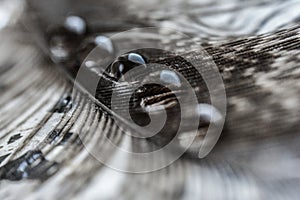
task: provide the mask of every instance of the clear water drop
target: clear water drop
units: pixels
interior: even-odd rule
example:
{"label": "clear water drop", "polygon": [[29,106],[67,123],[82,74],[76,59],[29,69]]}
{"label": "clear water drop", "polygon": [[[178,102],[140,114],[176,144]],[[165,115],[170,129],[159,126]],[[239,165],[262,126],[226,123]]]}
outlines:
{"label": "clear water drop", "polygon": [[85,59],[85,66],[89,68],[103,67],[107,66],[113,57],[114,53],[114,47],[112,42],[109,37],[99,35],[92,37],[88,38],[84,41],[82,43],[77,53],[77,58],[80,63],[82,63]]}
{"label": "clear water drop", "polygon": [[146,64],[145,59],[140,55],[136,53],[129,53],[128,56],[128,60],[134,63],[140,64],[142,65]]}
{"label": "clear water drop", "polygon": [[160,80],[165,83],[172,84],[178,87],[182,86],[181,85],[181,82],[179,77],[174,71],[166,70],[162,70],[160,74]]}
{"label": "clear water drop", "polygon": [[75,33],[71,32],[65,28],[63,27],[58,27],[53,30],[49,31],[49,39],[48,43],[51,55],[52,58],[54,62],[58,62],[58,63],[67,61],[70,59],[72,59],[75,53],[76,52],[81,41],[81,37]]}
{"label": "clear water drop", "polygon": [[142,55],[135,53],[130,53],[118,57],[111,65],[111,74],[114,78],[119,79],[125,74],[132,69],[139,66],[143,66],[146,67],[146,60]]}
{"label": "clear water drop", "polygon": [[59,62],[62,61],[64,61],[68,59],[69,55],[70,55],[68,50],[61,45],[52,45],[54,46],[50,47],[50,51],[54,59]]}
{"label": "clear water drop", "polygon": [[197,112],[200,117],[200,120],[210,123],[217,123],[221,121],[223,117],[222,116],[218,110],[218,109],[211,105],[210,104],[200,103],[197,107]]}
{"label": "clear water drop", "polygon": [[65,21],[64,26],[70,31],[80,35],[84,34],[86,31],[86,22],[82,18],[78,16],[75,16],[71,15],[73,16],[68,16]]}
{"label": "clear water drop", "polygon": [[94,40],[95,44],[98,46],[100,46],[108,51],[108,52],[113,53],[114,49],[113,44],[110,38],[103,36],[96,36]]}
{"label": "clear water drop", "polygon": [[89,60],[85,62],[85,66],[89,68],[92,68],[97,66],[97,63],[93,61]]}

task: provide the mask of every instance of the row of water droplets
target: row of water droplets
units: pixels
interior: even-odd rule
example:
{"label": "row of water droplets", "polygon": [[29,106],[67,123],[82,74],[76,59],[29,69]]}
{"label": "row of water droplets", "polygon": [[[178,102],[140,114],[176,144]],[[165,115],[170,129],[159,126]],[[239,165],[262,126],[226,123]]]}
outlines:
{"label": "row of water droplets", "polygon": [[[72,15],[67,17],[66,18],[62,26],[51,28],[48,31],[50,36],[48,41],[51,55],[54,62],[75,68],[78,67],[83,66],[96,73],[109,76],[112,80],[116,80],[117,83],[121,83],[133,81],[135,77],[126,80],[127,76],[123,76],[133,69],[139,68],[140,70],[147,69],[150,65],[147,58],[139,52],[131,51],[116,57],[116,52],[115,45],[109,37],[99,34],[90,33],[87,23],[84,19],[78,16]],[[224,116],[221,115],[217,108],[207,103],[199,103],[193,111],[198,115],[201,122],[203,125],[203,121],[208,125],[211,123],[218,123]],[[182,79],[175,70],[165,69],[160,71],[149,74],[151,80],[151,76],[157,77],[163,83],[179,91],[182,87]],[[141,100],[140,105],[143,109],[143,112],[148,113],[154,110],[157,111],[166,109],[164,104],[156,104],[145,106]],[[186,138],[188,141],[196,136],[192,134],[190,138],[187,130],[187,134],[182,135],[180,144],[184,146]],[[92,51],[93,51],[97,58],[95,59],[87,59]],[[145,92],[142,88],[137,91],[137,93]],[[205,133],[198,133],[202,138]],[[200,148],[197,144],[195,148]],[[140,96],[144,96],[141,93]]]}

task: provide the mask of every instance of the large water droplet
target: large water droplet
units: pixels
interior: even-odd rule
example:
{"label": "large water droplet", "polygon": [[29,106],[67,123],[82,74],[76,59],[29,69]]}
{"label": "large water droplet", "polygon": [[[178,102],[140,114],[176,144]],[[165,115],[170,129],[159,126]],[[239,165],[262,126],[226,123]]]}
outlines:
{"label": "large water droplet", "polygon": [[179,77],[174,71],[168,70],[162,70],[160,74],[160,80],[165,83],[172,84],[178,87],[182,86],[181,85],[181,82]]}
{"label": "large water droplet", "polygon": [[146,64],[145,59],[140,55],[136,53],[129,53],[128,56],[128,60],[134,63],[144,65],[142,64]]}
{"label": "large water droplet", "polygon": [[77,34],[81,34],[80,35],[85,33],[86,31],[86,22],[82,18],[78,16],[75,16],[71,15],[73,16],[68,16],[65,21],[64,25],[68,30]]}
{"label": "large water droplet", "polygon": [[188,119],[192,119],[188,121],[191,121],[197,118],[199,119],[198,129],[197,130],[193,129],[190,128],[189,123],[185,124],[183,124],[183,132],[180,133],[178,138],[180,146],[184,148],[188,148],[188,152],[189,152],[193,154],[198,154],[201,147],[204,143],[205,136],[206,138],[207,136],[208,130],[211,124],[216,125],[222,122],[223,118],[222,114],[220,112],[217,108],[210,104],[205,103],[201,103],[196,106],[195,113],[195,118],[192,113],[195,111],[189,110],[185,110],[185,118]]}
{"label": "large water droplet", "polygon": [[106,37],[107,36],[103,36],[99,35],[101,36],[96,36],[94,40],[94,41],[97,46],[101,46],[104,49],[111,53],[113,53],[114,49],[113,44],[110,38]]}
{"label": "large water droplet", "polygon": [[81,37],[75,33],[71,32],[65,28],[63,27],[59,27],[49,32],[50,37],[49,40],[49,45],[51,56],[55,63],[56,62],[64,62],[72,58],[72,57],[77,50],[78,46],[79,45],[81,41]]}
{"label": "large water droplet", "polygon": [[111,74],[114,78],[119,79],[127,72],[136,67],[141,66],[146,67],[146,59],[142,56],[140,54],[134,53],[131,53],[123,55],[119,57],[118,57],[116,61],[112,63],[111,68]]}
{"label": "large water droplet", "polygon": [[59,37],[55,37],[51,39],[50,44],[50,51],[54,60],[55,61],[59,62],[67,60],[70,55],[69,49],[65,46],[64,45],[64,39]]}
{"label": "large water droplet", "polygon": [[218,109],[213,106],[209,104],[202,103],[198,105],[196,109],[197,112],[200,117],[200,122],[213,123],[217,123],[221,121],[223,117],[222,116]]}
{"label": "large water droplet", "polygon": [[85,61],[85,66],[89,68],[101,67],[105,68],[104,67],[108,65],[112,58],[113,58],[114,48],[112,41],[108,37],[104,36],[95,36],[97,37],[92,37],[85,40],[80,47],[77,54],[77,58],[80,63],[82,63],[84,59]]}

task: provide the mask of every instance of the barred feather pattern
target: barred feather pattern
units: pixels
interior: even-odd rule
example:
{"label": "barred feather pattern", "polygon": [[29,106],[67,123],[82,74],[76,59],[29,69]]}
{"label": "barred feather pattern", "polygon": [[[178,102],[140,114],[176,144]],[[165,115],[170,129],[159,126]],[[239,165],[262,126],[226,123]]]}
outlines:
{"label": "barred feather pattern", "polygon": [[[223,1],[153,1],[144,6],[139,1],[129,0],[125,5],[125,9],[138,20],[157,27],[172,27],[191,35],[191,39],[173,39],[167,42],[178,45],[172,48],[184,48],[197,49],[198,43],[194,44],[191,40],[198,41],[209,54],[217,65],[224,81],[227,97],[227,113],[225,126],[219,141],[208,157],[201,159],[185,155],[170,166],[155,172],[140,174],[130,174],[117,171],[102,164],[89,154],[83,144],[87,144],[97,151],[107,152],[106,160],[115,160],[126,165],[150,165],[154,163],[141,163],[133,161],[111,150],[103,138],[107,137],[115,144],[129,145],[133,148],[154,148],[155,144],[149,142],[141,143],[135,139],[127,140],[122,130],[107,111],[90,99],[88,95],[78,87],[74,89],[72,81],[42,53],[32,40],[30,35],[19,28],[11,28],[0,33],[4,41],[1,45],[0,104],[0,198],[5,199],[202,199],[299,199],[299,175],[298,171],[299,159],[300,86],[298,80],[300,76],[299,64],[300,58],[300,27],[297,23],[300,17],[296,11],[300,4],[296,1],[243,1],[239,0]],[[41,159],[39,166],[31,166],[30,159]],[[296,15],[285,15],[288,11]],[[70,99],[71,90],[75,95]],[[170,8],[166,13],[164,8]],[[27,167],[22,168],[24,162]],[[14,162],[20,158],[20,162]]]}

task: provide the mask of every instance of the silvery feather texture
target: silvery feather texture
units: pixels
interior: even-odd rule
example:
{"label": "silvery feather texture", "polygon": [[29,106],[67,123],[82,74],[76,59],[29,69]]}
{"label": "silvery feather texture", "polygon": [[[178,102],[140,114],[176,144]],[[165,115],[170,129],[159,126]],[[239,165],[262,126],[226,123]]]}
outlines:
{"label": "silvery feather texture", "polygon": [[[299,74],[300,28],[298,24],[300,3],[296,1],[243,1],[237,0],[225,1],[157,1],[145,2],[130,0],[120,3],[112,1],[100,3],[93,11],[91,2],[73,1],[72,7],[68,1],[47,3],[56,8],[61,8],[62,15],[72,8],[74,13],[86,18],[91,25],[91,33],[113,33],[139,26],[171,27],[189,35],[190,39],[173,37],[165,38],[154,38],[177,51],[183,49],[186,56],[193,59],[194,53],[185,49],[203,49],[211,56],[218,68],[225,84],[227,99],[227,112],[225,126],[219,141],[210,154],[202,160],[187,154],[168,167],[154,172],[142,174],[129,174],[116,171],[100,163],[88,153],[82,143],[88,144],[96,151],[105,152],[107,160],[116,160],[124,165],[154,165],[155,163],[143,163],[135,162],[111,150],[102,138],[106,136],[117,145],[126,143],[136,150],[156,148],[153,141],[128,140],[109,112],[98,105],[84,92],[78,88],[73,89],[72,79],[59,69],[64,67],[71,73],[75,62],[67,62],[59,67],[48,59],[50,52],[41,52],[31,34],[19,27],[2,31],[1,55],[0,110],[1,115],[0,132],[0,165],[0,197],[14,199],[187,199],[298,199],[299,174],[297,168],[299,164],[299,102],[300,95]],[[49,23],[60,23],[60,17],[48,19],[47,14],[39,19],[42,33],[38,42],[47,40],[49,32],[45,31]],[[166,64],[180,63],[180,58],[162,54],[159,60]],[[80,44],[87,36],[74,40]],[[39,10],[47,8],[34,3]],[[182,68],[188,68],[185,63],[181,63]],[[45,43],[45,50],[50,48]],[[74,53],[76,58],[81,54]],[[120,88],[120,92],[127,93]],[[141,36],[147,41],[147,37]]]}

